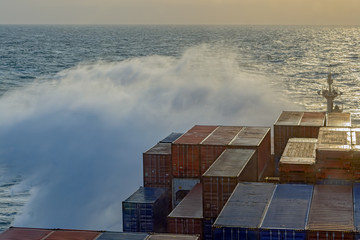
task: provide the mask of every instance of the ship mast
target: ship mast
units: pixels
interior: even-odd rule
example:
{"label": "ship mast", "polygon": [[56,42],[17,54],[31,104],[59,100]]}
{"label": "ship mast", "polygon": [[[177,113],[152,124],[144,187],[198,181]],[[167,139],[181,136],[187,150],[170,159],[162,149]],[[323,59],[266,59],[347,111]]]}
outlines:
{"label": "ship mast", "polygon": [[327,80],[328,86],[327,90],[326,88],[320,91],[318,91],[318,94],[321,94],[327,101],[327,111],[328,113],[333,112],[342,112],[342,108],[341,110],[336,104],[334,108],[334,100],[337,96],[342,95],[342,92],[339,91],[332,87],[333,81],[331,72],[329,71]]}

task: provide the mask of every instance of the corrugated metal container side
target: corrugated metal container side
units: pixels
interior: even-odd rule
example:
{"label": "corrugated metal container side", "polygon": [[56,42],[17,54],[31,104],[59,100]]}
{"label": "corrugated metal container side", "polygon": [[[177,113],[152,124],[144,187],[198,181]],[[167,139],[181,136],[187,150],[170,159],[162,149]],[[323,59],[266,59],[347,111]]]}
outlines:
{"label": "corrugated metal container side", "polygon": [[258,239],[259,235],[258,227],[259,228],[266,210],[271,199],[275,188],[275,185],[271,183],[239,183],[213,225],[214,239]]}
{"label": "corrugated metal container side", "polygon": [[353,187],[353,191],[354,205],[354,223],[356,233],[357,231],[357,236],[360,232],[360,183],[355,183]]}
{"label": "corrugated metal container side", "polygon": [[354,232],[354,214],[353,207],[352,186],[342,185],[343,186],[335,185],[315,185],[313,195],[312,202],[309,214],[309,218],[306,230],[313,231],[308,233],[312,236],[317,233],[313,232],[339,232]]}
{"label": "corrugated metal container side", "polygon": [[198,240],[200,239],[199,236],[195,235],[191,235],[173,234],[159,234],[156,233],[149,235],[147,239],[145,240],[168,240],[172,239],[179,240]]}
{"label": "corrugated metal container side", "polygon": [[248,149],[252,149],[256,150],[258,164],[257,165],[257,173],[258,181],[264,180],[266,174],[264,174],[268,164],[270,164],[271,160],[271,129],[268,127],[244,127],[239,133],[233,140],[230,144],[229,148]]}
{"label": "corrugated metal container side", "polygon": [[174,209],[188,193],[193,189],[196,184],[200,183],[200,179],[196,178],[173,178],[172,183],[172,205]]}
{"label": "corrugated metal container side", "polygon": [[308,218],[308,214],[310,206],[313,189],[313,185],[297,184],[280,184],[276,186],[274,194],[267,210],[266,214],[260,227],[260,239],[263,240],[301,239],[306,239],[306,234],[305,229]]}
{"label": "corrugated metal container side", "polygon": [[196,125],[191,129],[173,142],[172,147],[172,171],[173,177],[190,177],[188,178],[196,177],[200,177],[200,143],[214,131],[218,126],[204,126]]}
{"label": "corrugated metal container side", "polygon": [[116,232],[105,232],[101,234],[100,237],[96,238],[96,240],[146,240],[149,235],[144,233],[134,233]]}
{"label": "corrugated metal container side", "polygon": [[347,112],[338,113],[334,112],[327,114],[327,119],[326,126],[331,127],[351,127],[351,114]]}
{"label": "corrugated metal container side", "polygon": [[203,231],[203,216],[202,211],[203,213],[202,190],[202,186],[200,183],[195,186],[177,206],[168,216],[168,233],[193,234],[199,234],[202,239]]}
{"label": "corrugated metal container side", "polygon": [[203,186],[203,215],[207,218],[216,218],[237,185],[241,181],[257,181],[257,157],[255,154],[255,150],[249,149],[226,149],[204,174],[202,178]]}
{"label": "corrugated metal container side", "polygon": [[177,139],[183,135],[183,133],[176,133],[172,132],[171,134],[159,142],[162,143],[172,143],[177,140]]}
{"label": "corrugated metal container side", "polygon": [[149,150],[143,154],[143,173],[144,187],[158,187],[167,188],[169,191],[171,188],[171,167],[172,163],[171,156],[171,143],[158,143],[153,147]]}
{"label": "corrugated metal container side", "polygon": [[40,240],[45,239],[46,236],[50,235],[53,231],[51,230],[43,229],[23,228],[13,227],[11,227],[4,232],[0,234],[0,239],[3,240],[30,240]]}
{"label": "corrugated metal container side", "polygon": [[343,232],[325,231],[308,231],[307,234],[307,239],[310,240],[353,240],[354,238],[354,233],[350,232]]}
{"label": "corrugated metal container side", "polygon": [[85,231],[77,230],[59,230],[55,231],[49,236],[44,239],[49,240],[62,240],[66,239],[71,240],[69,239],[78,240],[92,240],[97,238],[97,237],[102,234],[99,232]]}
{"label": "corrugated metal container side", "polygon": [[137,191],[122,203],[123,209],[123,232],[162,232],[166,231],[166,218],[169,212],[168,207],[163,207],[169,205],[168,195],[166,189],[158,188],[150,188],[140,187]]}
{"label": "corrugated metal container side", "polygon": [[205,173],[211,165],[220,155],[226,148],[226,147],[242,129],[244,127],[236,126],[219,126],[216,130],[211,133],[207,138],[202,141],[200,146],[201,150],[201,174]]}
{"label": "corrugated metal container side", "polygon": [[215,221],[215,218],[204,218],[203,221],[203,240],[213,240],[213,235],[212,226]]}

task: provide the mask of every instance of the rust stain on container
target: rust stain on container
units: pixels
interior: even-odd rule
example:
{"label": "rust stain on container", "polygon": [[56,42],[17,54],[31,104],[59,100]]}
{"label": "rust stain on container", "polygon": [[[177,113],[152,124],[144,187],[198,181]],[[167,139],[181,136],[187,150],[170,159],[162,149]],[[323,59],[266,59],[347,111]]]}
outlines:
{"label": "rust stain on container", "polygon": [[327,114],[327,122],[326,126],[333,127],[351,127],[351,114],[346,112],[339,113],[333,112]]}
{"label": "rust stain on container", "polygon": [[196,125],[191,129],[175,141],[172,145],[172,173],[174,177],[200,177],[200,143],[215,130],[219,126],[204,126]]}
{"label": "rust stain on container", "polygon": [[202,189],[202,185],[199,183],[193,188],[168,216],[168,233],[193,234],[199,234],[202,239],[203,231],[203,210]]}
{"label": "rust stain on container", "polygon": [[240,181],[256,181],[257,179],[256,169],[257,161],[257,155],[255,154],[255,150],[247,149],[226,149],[213,164],[204,174],[202,178],[203,182],[203,215],[207,218],[216,218],[229,198],[235,188]]}
{"label": "rust stain on container", "polygon": [[10,240],[8,239],[15,240],[40,240],[51,234],[54,231],[50,230],[40,229],[27,228],[23,228],[11,227],[0,235],[0,239],[3,240]]}
{"label": "rust stain on container", "polygon": [[315,185],[309,217],[307,229],[311,231],[326,231],[349,232],[354,232],[354,223],[353,218],[354,214],[353,209],[352,186],[342,185],[343,186],[335,185]]}

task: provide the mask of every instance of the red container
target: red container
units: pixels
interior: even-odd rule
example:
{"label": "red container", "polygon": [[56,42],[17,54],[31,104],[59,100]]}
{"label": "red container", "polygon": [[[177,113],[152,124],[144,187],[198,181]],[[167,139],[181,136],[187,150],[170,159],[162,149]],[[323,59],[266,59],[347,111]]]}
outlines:
{"label": "red container", "polygon": [[143,173],[144,187],[152,187],[165,188],[169,190],[171,189],[171,143],[158,143],[153,147],[149,150],[143,154]]}
{"label": "red container", "polygon": [[236,137],[234,138],[230,144],[230,148],[245,149],[252,149],[256,150],[257,160],[258,161],[257,166],[257,180],[260,181],[264,180],[265,175],[265,171],[271,161],[271,141],[270,128],[266,127],[244,127]]}
{"label": "red container", "polygon": [[247,149],[226,149],[213,164],[205,173],[202,178],[203,188],[203,214],[205,218],[216,218],[229,198],[235,188],[240,181],[257,181],[257,155],[255,154],[255,150]]}
{"label": "red container", "polygon": [[191,129],[175,141],[172,145],[172,171],[173,177],[190,177],[188,178],[200,177],[200,143],[214,131],[218,126],[202,126],[196,125]]}
{"label": "red container", "polygon": [[347,232],[323,231],[308,231],[307,234],[307,239],[310,240],[353,240],[354,238],[354,234],[351,232]]}
{"label": "red container", "polygon": [[41,229],[27,228],[23,228],[11,227],[4,232],[0,234],[0,239],[3,240],[10,240],[8,239],[17,240],[40,240],[45,239],[45,237],[50,235],[50,234],[54,232],[51,230]]}
{"label": "red container", "polygon": [[[307,227],[306,229],[310,231],[309,233],[310,239],[313,239],[313,232],[340,232],[340,234],[348,232],[349,233],[354,232],[354,214],[353,205],[352,186],[344,185],[315,185],[309,217]],[[341,239],[340,237],[335,239]]]}
{"label": "red container", "polygon": [[48,237],[44,239],[49,240],[62,240],[66,239],[77,240],[91,240],[95,239],[102,234],[98,232],[87,231],[75,230],[57,230],[59,231],[55,231]]}
{"label": "red container", "polygon": [[199,234],[202,240],[203,230],[203,209],[202,190],[202,186],[199,182],[186,196],[175,208],[168,216],[168,233],[191,234]]}
{"label": "red container", "polygon": [[201,152],[201,174],[205,173],[211,165],[220,155],[226,148],[229,144],[237,135],[241,131],[243,127],[235,126],[219,126],[216,130],[203,141],[202,141],[200,146]]}

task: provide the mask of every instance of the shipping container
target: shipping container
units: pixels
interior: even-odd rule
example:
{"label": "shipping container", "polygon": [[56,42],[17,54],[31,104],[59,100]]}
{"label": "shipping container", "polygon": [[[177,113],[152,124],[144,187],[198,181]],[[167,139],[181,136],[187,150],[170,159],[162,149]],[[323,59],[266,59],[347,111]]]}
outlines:
{"label": "shipping container", "polygon": [[255,154],[255,150],[249,149],[226,149],[204,174],[202,177],[203,189],[203,213],[205,218],[216,218],[237,185],[241,181],[257,181],[257,157]]}
{"label": "shipping container", "polygon": [[252,240],[259,239],[259,233],[258,229],[260,226],[269,203],[272,197],[275,187],[275,185],[271,183],[239,183],[213,225],[213,235],[215,240],[228,240],[237,239]]}
{"label": "shipping container", "polygon": [[154,188],[140,187],[137,191],[126,200],[122,202],[123,222],[123,232],[162,232],[166,231],[166,218],[169,212],[168,205],[169,207],[169,202],[168,195],[166,189],[160,188]]}
{"label": "shipping container", "polygon": [[257,173],[258,181],[264,180],[265,176],[265,172],[267,168],[271,161],[271,131],[269,127],[244,127],[239,133],[232,141],[230,144],[230,148],[248,149],[252,149],[256,150],[257,160],[258,161],[257,166]]}
{"label": "shipping container", "polygon": [[235,126],[220,126],[205,139],[202,141],[200,146],[201,150],[200,160],[201,162],[201,174],[205,173],[211,165],[220,155],[226,148],[232,140],[236,137],[243,127]]}
{"label": "shipping container", "polygon": [[52,233],[53,233],[53,230],[44,229],[26,228],[11,227],[8,229],[0,234],[0,239],[3,240],[40,240],[44,239]]}
{"label": "shipping container", "polygon": [[357,236],[359,237],[360,235],[360,183],[355,183],[353,187],[353,191],[354,211],[354,223],[356,235]]}
{"label": "shipping container", "polygon": [[321,237],[318,239],[328,239],[323,236],[331,236],[329,237],[335,236],[336,239],[342,239],[342,235],[346,240],[350,235],[353,236],[354,226],[354,214],[353,207],[352,186],[344,185],[315,185],[313,194],[308,223],[306,228],[308,231],[308,239],[316,239],[316,235]]}
{"label": "shipping container", "polygon": [[57,230],[53,232],[50,235],[44,239],[49,240],[65,240],[63,239],[72,240],[91,240],[98,239],[96,238],[102,234],[99,232],[92,231],[72,230]]}
{"label": "shipping container", "polygon": [[171,169],[172,164],[171,157],[171,143],[158,143],[153,147],[143,154],[143,173],[144,187],[156,187],[165,188],[169,190],[171,189]]}
{"label": "shipping container", "polygon": [[172,143],[172,173],[173,177],[196,178],[200,178],[201,167],[200,164],[200,143],[212,133],[218,126],[204,126],[196,125]]}
{"label": "shipping container", "polygon": [[199,236],[195,235],[176,234],[158,234],[157,233],[149,235],[147,239],[145,240],[168,240],[172,239],[179,240],[200,240]]}
{"label": "shipping container", "polygon": [[160,143],[172,143],[177,140],[177,139],[183,135],[183,133],[176,133],[172,132],[172,133],[160,141]]}
{"label": "shipping container", "polygon": [[345,112],[337,113],[339,112],[332,112],[327,114],[327,119],[326,126],[331,127],[351,127],[351,113]]}
{"label": "shipping container", "polygon": [[172,183],[172,204],[173,208],[177,206],[186,195],[193,189],[196,184],[200,183],[200,179],[196,178],[173,178]]}
{"label": "shipping container", "polygon": [[118,232],[105,232],[101,234],[96,240],[146,240],[149,235],[144,233],[136,233]]}
{"label": "shipping container", "polygon": [[282,183],[293,182],[314,183],[316,179],[315,163],[316,159],[316,147],[317,139],[311,138],[290,138],[283,153],[279,163],[280,180]]}
{"label": "shipping container", "polygon": [[216,219],[217,218],[204,218],[203,221],[203,240],[213,240],[213,235],[212,226]]}
{"label": "shipping container", "polygon": [[203,213],[202,190],[202,186],[199,182],[185,197],[173,210],[168,216],[168,231],[166,231],[170,233],[187,234],[199,234],[201,239],[203,234]]}
{"label": "shipping container", "polygon": [[290,240],[292,239],[301,240],[306,240],[306,233],[305,229],[308,218],[308,214],[310,206],[313,189],[313,185],[297,184],[280,184],[276,186],[275,191],[268,208],[266,214],[260,227],[260,240]]}
{"label": "shipping container", "polygon": [[274,152],[276,165],[280,159],[283,152],[289,139],[292,138],[317,138],[319,133],[319,128],[325,126],[326,113],[322,112],[303,112],[283,111],[274,125]]}

